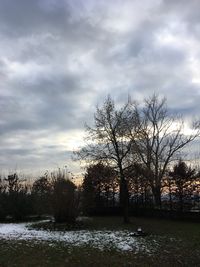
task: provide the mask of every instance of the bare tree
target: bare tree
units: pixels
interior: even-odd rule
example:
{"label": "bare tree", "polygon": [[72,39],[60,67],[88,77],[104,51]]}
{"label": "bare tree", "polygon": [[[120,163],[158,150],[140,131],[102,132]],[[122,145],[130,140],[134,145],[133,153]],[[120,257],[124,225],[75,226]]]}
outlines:
{"label": "bare tree", "polygon": [[114,167],[118,172],[120,180],[120,195],[121,203],[123,207],[124,221],[128,223],[128,209],[129,201],[127,181],[130,177],[129,173],[133,167],[135,162],[140,166],[141,173],[145,180],[150,186],[157,206],[161,207],[161,202],[162,184],[167,168],[171,162],[180,156],[179,154],[184,147],[200,135],[199,124],[194,125],[192,134],[188,135],[184,132],[184,122],[178,117],[169,115],[166,103],[166,99],[161,99],[155,95],[150,98],[145,100],[143,110],[129,100],[124,104],[122,108],[117,109],[113,101],[109,96],[102,107],[97,109],[94,118],[95,123],[93,127],[87,127],[88,137],[89,143],[77,153],[78,158],[91,161],[100,161],[109,163],[109,165]]}
{"label": "bare tree", "polygon": [[94,116],[94,120],[95,124],[94,127],[85,126],[88,134],[88,139],[90,142],[87,146],[81,149],[77,154],[79,159],[86,159],[94,161],[101,161],[105,163],[109,163],[109,165],[114,167],[118,171],[120,182],[120,197],[123,210],[124,221],[125,223],[129,222],[128,210],[129,202],[129,196],[128,191],[127,180],[125,175],[125,171],[132,165],[133,159],[133,154],[129,152],[131,152],[132,144],[133,144],[132,139],[136,127],[136,123],[137,115],[135,112],[134,104],[129,100],[124,104],[122,108],[117,109],[115,106],[114,101],[108,96],[101,108],[97,107],[96,112]]}
{"label": "bare tree", "polygon": [[153,193],[156,205],[161,207],[161,197],[162,181],[165,174],[167,168],[170,163],[175,160],[182,149],[193,140],[198,137],[200,132],[198,123],[194,124],[193,130],[192,134],[188,135],[184,134],[184,123],[181,119],[174,116],[169,116],[165,98],[161,99],[158,96],[154,95],[150,98],[145,100],[145,104],[143,109],[137,112],[138,116],[139,126],[137,133],[137,138],[131,138],[134,143],[134,154],[136,150],[143,166],[143,170],[145,175],[149,182]]}

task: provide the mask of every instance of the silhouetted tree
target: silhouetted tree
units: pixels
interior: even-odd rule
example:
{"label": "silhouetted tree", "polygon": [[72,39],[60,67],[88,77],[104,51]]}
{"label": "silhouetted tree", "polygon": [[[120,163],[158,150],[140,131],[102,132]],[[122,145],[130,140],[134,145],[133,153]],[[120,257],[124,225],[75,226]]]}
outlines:
{"label": "silhouetted tree", "polygon": [[76,187],[74,183],[68,179],[65,178],[65,174],[63,173],[59,170],[57,174],[53,176],[53,181],[52,186],[53,184],[52,204],[53,212],[55,220],[55,221],[60,223],[63,222],[74,223],[75,219],[78,214],[78,205],[77,201],[76,190],[75,192]]}
{"label": "silhouetted tree", "polygon": [[89,143],[77,153],[79,159],[94,161],[100,161],[105,162],[114,167],[118,172],[120,183],[120,196],[123,209],[124,221],[128,223],[128,210],[129,202],[128,181],[129,177],[126,175],[132,167],[135,162],[139,163],[142,167],[142,174],[145,187],[148,181],[148,192],[150,185],[154,198],[154,202],[157,207],[161,207],[161,197],[163,182],[168,166],[177,158],[184,147],[200,135],[200,130],[199,123],[193,123],[193,131],[191,135],[184,134],[184,122],[173,115],[169,115],[166,103],[166,99],[160,99],[158,96],[154,95],[145,101],[142,109],[129,100],[125,103],[122,108],[116,108],[113,100],[109,96],[105,101],[104,105],[96,110],[94,117],[95,127],[87,127],[88,137]]}
{"label": "silhouetted tree", "polygon": [[179,160],[179,162],[173,167],[173,171],[168,174],[173,178],[176,187],[175,191],[177,196],[179,200],[179,210],[182,211],[183,211],[183,207],[184,199],[185,198],[191,194],[191,185],[193,181],[194,181],[196,177],[195,173],[195,169],[193,169],[184,162],[185,161]]}
{"label": "silhouetted tree", "polygon": [[94,209],[98,210],[98,208],[111,205],[114,206],[115,204],[115,196],[117,188],[119,184],[117,180],[116,173],[112,167],[103,165],[102,163],[96,163],[98,164],[88,166],[86,170],[86,173],[84,178],[82,187],[83,191],[83,207],[85,211],[89,213],[90,211]]}
{"label": "silhouetted tree", "polygon": [[135,162],[132,166],[132,168],[128,168],[126,176],[128,177],[129,187],[129,191],[131,196],[131,200],[132,204],[134,204],[136,208],[142,207],[146,207],[151,205],[152,201],[152,194],[148,179],[146,178],[146,174],[145,172],[142,164]]}
{"label": "silhouetted tree", "polygon": [[176,159],[182,148],[199,136],[199,123],[194,124],[193,133],[190,135],[184,135],[184,122],[176,117],[169,115],[166,103],[166,99],[159,99],[159,96],[154,95],[150,98],[145,100],[145,104],[143,109],[137,111],[138,117],[138,125],[137,138],[133,137],[132,139],[134,143],[134,154],[137,150],[141,163],[142,163],[146,173],[146,179],[148,179],[150,185],[154,196],[155,202],[157,206],[161,207],[161,199],[162,181],[164,177],[166,171],[169,164]]}
{"label": "silhouetted tree", "polygon": [[4,220],[6,216],[8,211],[7,208],[7,203],[6,192],[6,188],[4,180],[3,181],[2,177],[0,177],[0,220]]}
{"label": "silhouetted tree", "polygon": [[32,194],[34,202],[34,211],[40,216],[44,214],[50,214],[51,212],[51,208],[50,210],[51,205],[50,204],[51,202],[52,186],[51,182],[48,176],[49,175],[45,175],[34,181],[32,189]]}
{"label": "silhouetted tree", "polygon": [[8,214],[12,216],[14,220],[21,220],[31,213],[32,211],[32,204],[30,194],[28,191],[28,187],[25,183],[24,184],[25,180],[20,179],[16,172],[13,174],[8,175],[8,177],[4,179],[6,183],[7,200],[7,204]]}
{"label": "silhouetted tree", "polygon": [[132,158],[134,153],[130,153],[133,144],[132,140],[135,130],[137,122],[137,114],[135,114],[135,110],[131,101],[127,101],[120,109],[116,108],[113,100],[109,97],[108,97],[101,108],[97,107],[94,117],[95,126],[91,127],[87,126],[86,128],[88,135],[88,139],[90,142],[87,146],[81,149],[77,154],[79,158],[84,160],[86,159],[99,162],[100,161],[105,162],[114,167],[118,172],[120,183],[120,194],[121,204],[123,208],[123,212],[124,222],[129,222],[128,207],[129,209],[129,198],[127,180],[125,176],[125,170],[131,166],[133,160]]}
{"label": "silhouetted tree", "polygon": [[165,179],[164,177],[163,185],[164,183],[164,187],[167,191],[169,196],[169,206],[171,212],[173,209],[173,198],[175,186],[174,180],[172,176],[169,174],[172,172],[168,171],[167,171]]}

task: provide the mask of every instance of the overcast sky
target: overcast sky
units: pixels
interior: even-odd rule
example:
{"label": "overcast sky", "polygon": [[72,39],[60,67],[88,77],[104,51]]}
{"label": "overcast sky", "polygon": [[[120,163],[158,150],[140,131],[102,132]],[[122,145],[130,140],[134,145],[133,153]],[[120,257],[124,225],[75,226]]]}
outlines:
{"label": "overcast sky", "polygon": [[18,170],[26,173],[35,171],[43,173],[46,169],[67,166],[73,172],[79,171],[76,164],[71,161],[71,151],[81,145],[84,129],[84,122],[91,122],[97,103],[101,104],[106,95],[110,93],[117,102],[126,99],[129,93],[133,99],[139,100],[150,95],[155,92],[167,97],[169,109],[183,114],[187,118],[192,118],[200,114],[200,18],[199,14],[200,6],[200,0],[134,0],[100,0],[14,0],[0,0],[0,136],[0,170]]}

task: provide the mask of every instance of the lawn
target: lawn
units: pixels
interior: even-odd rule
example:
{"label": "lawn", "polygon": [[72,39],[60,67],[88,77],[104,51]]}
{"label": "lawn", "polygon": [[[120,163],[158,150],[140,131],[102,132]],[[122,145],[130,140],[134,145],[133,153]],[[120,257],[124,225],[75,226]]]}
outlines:
{"label": "lawn", "polygon": [[[87,242],[75,242],[74,238],[69,240],[72,243],[66,242],[65,237],[69,233],[63,232],[59,232],[59,238],[49,239],[39,239],[31,237],[24,239],[22,231],[16,239],[9,235],[9,238],[0,237],[0,266],[57,266],[114,266],[181,266],[200,266],[200,225],[193,223],[152,219],[138,218],[131,218],[131,225],[124,225],[121,218],[117,217],[96,217],[87,223],[84,235],[78,234],[79,241],[84,241],[85,237]],[[148,233],[148,237],[137,237],[136,239],[128,236],[131,232],[136,230],[139,225]],[[58,232],[48,233],[48,238],[50,235],[57,237]],[[130,246],[124,246],[126,241]],[[123,244],[123,249],[120,249],[120,244]],[[73,230],[70,234],[73,238]]]}

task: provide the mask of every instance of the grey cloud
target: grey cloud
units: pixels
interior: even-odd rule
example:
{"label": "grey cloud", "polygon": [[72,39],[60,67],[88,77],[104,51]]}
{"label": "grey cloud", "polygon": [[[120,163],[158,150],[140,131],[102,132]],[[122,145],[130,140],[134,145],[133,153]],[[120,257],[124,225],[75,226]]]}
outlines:
{"label": "grey cloud", "polygon": [[[135,100],[151,95],[154,91],[167,96],[170,110],[175,113],[182,113],[188,119],[199,114],[199,96],[200,86],[198,82],[194,83],[195,75],[191,61],[191,57],[195,58],[197,66],[200,66],[199,60],[196,56],[200,54],[200,50],[198,46],[199,26],[200,20],[197,15],[199,8],[198,0],[186,1],[182,4],[177,1],[146,1],[140,6],[137,1],[103,1],[97,2],[90,1],[22,0],[16,1],[6,0],[0,2],[0,37],[2,41],[0,45],[0,132],[1,136],[0,145],[1,149],[0,165],[6,167],[13,166],[17,163],[31,169],[42,168],[60,162],[64,163],[70,160],[71,151],[67,151],[58,143],[59,135],[74,131],[81,131],[85,122],[92,122],[96,104],[102,102],[106,94],[110,93],[119,102],[124,101],[129,93]],[[133,25],[124,29],[120,28],[121,22],[129,25],[133,17],[139,19]],[[159,40],[159,36],[168,34],[178,42]],[[119,30],[114,24],[119,22]],[[125,14],[131,10],[134,14]]]}
{"label": "grey cloud", "polygon": [[46,8],[43,3],[48,1],[42,1],[38,0],[34,1],[28,0],[29,1],[23,0],[19,0],[14,5],[12,0],[1,1],[0,15],[1,27],[2,31],[11,35],[16,38],[19,35],[23,35],[30,34],[34,32],[40,32],[44,30],[52,29],[53,28],[59,31],[59,25],[66,25],[65,20],[69,17],[69,13],[66,8],[61,5],[55,5],[55,8],[49,9],[47,3]]}

